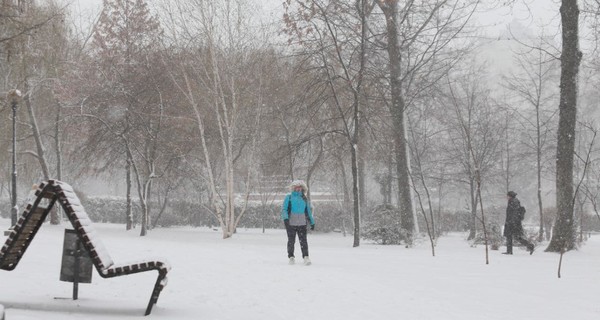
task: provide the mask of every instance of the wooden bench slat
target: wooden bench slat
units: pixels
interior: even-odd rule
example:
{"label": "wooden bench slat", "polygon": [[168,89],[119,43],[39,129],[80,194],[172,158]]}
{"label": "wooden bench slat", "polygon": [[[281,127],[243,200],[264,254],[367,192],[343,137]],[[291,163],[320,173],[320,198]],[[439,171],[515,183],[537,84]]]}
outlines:
{"label": "wooden bench slat", "polygon": [[52,199],[54,198],[56,194],[54,192],[50,192],[36,191],[35,195],[39,197],[41,195],[42,198],[48,199]]}
{"label": "wooden bench slat", "polygon": [[10,256],[6,256],[6,258],[2,260],[2,265],[6,265],[7,266],[15,263],[18,262],[18,257],[13,255],[8,255]]}

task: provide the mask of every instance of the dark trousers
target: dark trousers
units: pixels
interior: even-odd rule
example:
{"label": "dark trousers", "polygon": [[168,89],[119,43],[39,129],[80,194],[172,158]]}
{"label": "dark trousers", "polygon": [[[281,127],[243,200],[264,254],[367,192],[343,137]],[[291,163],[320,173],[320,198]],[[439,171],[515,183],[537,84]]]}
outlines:
{"label": "dark trousers", "polygon": [[308,251],[307,234],[307,225],[303,226],[290,226],[286,229],[287,231],[288,240],[287,245],[288,257],[294,257],[294,250],[296,234],[298,235],[299,240],[303,258],[309,255]]}
{"label": "dark trousers", "polygon": [[507,253],[512,254],[513,252],[513,239],[519,241],[522,245],[526,246],[528,250],[532,250],[531,249],[534,245],[526,239],[521,235],[510,235],[506,236],[507,241],[506,243],[507,249]]}

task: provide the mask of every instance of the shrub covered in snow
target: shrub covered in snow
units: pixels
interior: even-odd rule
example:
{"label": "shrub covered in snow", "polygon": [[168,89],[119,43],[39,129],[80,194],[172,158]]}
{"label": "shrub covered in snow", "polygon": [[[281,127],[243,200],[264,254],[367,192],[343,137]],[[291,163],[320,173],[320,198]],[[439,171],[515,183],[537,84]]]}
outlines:
{"label": "shrub covered in snow", "polygon": [[402,230],[400,222],[400,213],[396,207],[389,205],[381,205],[374,208],[365,219],[365,224],[363,228],[364,231],[362,235],[363,239],[371,240],[379,244],[388,245],[396,245],[401,243],[406,240],[406,233]]}
{"label": "shrub covered in snow", "polygon": [[[505,240],[502,234],[502,227],[497,223],[487,223],[486,227],[487,233],[488,244],[492,250],[499,250],[500,246],[504,245]],[[475,238],[472,240],[471,244],[472,246],[479,245],[485,245],[485,236],[483,230],[479,230],[476,234]],[[515,245],[517,243],[515,240]]]}

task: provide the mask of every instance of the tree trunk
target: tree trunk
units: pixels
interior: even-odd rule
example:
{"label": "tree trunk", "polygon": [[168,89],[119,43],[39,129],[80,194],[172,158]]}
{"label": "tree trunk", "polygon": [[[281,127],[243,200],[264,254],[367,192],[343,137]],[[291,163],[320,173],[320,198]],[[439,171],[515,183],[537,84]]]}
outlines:
{"label": "tree trunk", "polygon": [[381,186],[381,192],[383,199],[383,205],[392,205],[392,191],[393,169],[393,154],[390,153],[387,158],[386,164],[387,174],[382,174],[379,178]]}
{"label": "tree trunk", "polygon": [[[57,102],[57,108],[55,126],[55,133],[54,140],[55,144],[56,160],[56,167],[57,173],[56,177],[58,180],[62,180],[62,148],[60,136],[61,132],[60,131],[60,124],[62,113],[62,106]],[[56,206],[56,211],[57,219],[60,221],[61,214],[62,210],[62,206]]]}
{"label": "tree trunk", "polygon": [[62,147],[60,137],[60,126],[59,124],[61,120],[62,110],[61,105],[57,103],[57,107],[55,127],[55,140],[56,162],[56,166],[57,174],[56,178],[59,180],[62,180]]}
{"label": "tree trunk", "polygon": [[287,124],[288,119],[284,116],[288,114],[287,113],[283,113],[283,115],[280,119],[283,129],[284,127],[285,133],[286,145],[288,150],[287,151],[287,156],[288,164],[287,162],[288,168],[287,166],[289,176],[292,181],[295,180],[294,177],[294,149],[291,142],[290,131]]}
{"label": "tree trunk", "polygon": [[546,250],[552,252],[563,252],[574,248],[573,211],[574,203],[573,172],[577,102],[577,78],[582,54],[579,49],[578,36],[579,11],[577,0],[562,0],[562,4],[560,9],[562,26],[562,42],[561,65],[559,121],[557,145],[556,180],[557,217],[553,231],[552,238]]}
{"label": "tree trunk", "polygon": [[310,200],[310,191],[311,193],[310,183],[314,174],[314,173],[321,163],[324,153],[324,148],[322,138],[322,136],[319,140],[319,151],[316,158],[314,162],[311,163],[309,157],[307,167],[308,165],[308,170],[306,178],[306,183],[308,187],[307,194],[308,199]]}
{"label": "tree trunk", "polygon": [[358,147],[354,144],[351,149],[351,155],[352,165],[351,163],[353,183],[352,185],[353,197],[353,208],[354,234],[354,238],[353,247],[358,247],[360,244],[360,218],[361,220],[360,204],[359,185],[360,187],[359,176],[359,168],[356,148]]}
{"label": "tree trunk", "polygon": [[539,104],[536,108],[537,147],[537,192],[538,203],[539,215],[539,227],[538,240],[539,242],[543,241],[544,233],[544,219],[542,198],[542,194],[541,175],[542,173],[541,160],[542,155],[541,136],[540,111]]}
{"label": "tree trunk", "polygon": [[442,167],[442,169],[439,181],[438,188],[438,204],[437,213],[438,229],[436,230],[438,238],[442,233],[441,221],[442,223],[442,205],[443,191],[444,181],[445,167]]}
{"label": "tree trunk", "polygon": [[388,1],[387,6],[381,7],[384,13],[386,20],[386,28],[388,41],[387,48],[389,59],[391,98],[392,102],[390,107],[393,125],[393,132],[395,147],[395,152],[397,167],[398,203],[401,216],[401,225],[407,235],[407,243],[412,245],[412,241],[415,225],[410,183],[409,161],[407,148],[405,126],[405,102],[402,94],[401,71],[401,58],[398,37],[397,10],[397,1]]}
{"label": "tree trunk", "polygon": [[141,221],[140,236],[146,236],[148,231],[147,228],[148,219],[147,208],[147,204],[145,199],[143,199],[143,196],[140,192],[140,197],[141,217]]}
{"label": "tree trunk", "polygon": [[[30,119],[30,123],[32,131],[36,146],[36,150],[37,158],[41,167],[44,180],[49,180],[50,178],[49,167],[45,155],[45,150],[37,121],[30,98],[29,94],[26,94],[24,98],[26,104]],[[58,225],[60,222],[60,220],[55,206],[50,212],[50,223],[53,225]],[[30,92],[26,79],[25,84],[25,88],[27,92]]]}
{"label": "tree trunk", "polygon": [[365,130],[363,124],[359,128],[359,134],[358,136],[362,138],[358,141],[357,140],[358,148],[357,152],[358,164],[359,187],[360,193],[359,191],[360,196],[361,212],[365,212],[367,204],[366,200],[365,173],[365,169],[364,150],[366,150],[365,143],[366,143],[364,137],[366,136],[364,133]]}
{"label": "tree trunk", "polygon": [[[469,233],[468,240],[472,240],[475,239],[477,232],[477,198],[478,196],[476,188],[476,175],[478,171],[478,166],[476,162],[476,158],[473,156],[471,156],[472,152],[472,134],[471,130],[472,116],[470,111],[469,113],[468,124],[464,124],[461,117],[461,125],[467,138],[466,140],[467,144],[467,150],[469,159],[467,161],[468,165],[469,183],[469,189],[471,204],[471,214],[469,222]],[[507,187],[508,185],[508,168],[509,158],[507,152]],[[508,153],[508,147],[507,150]]]}
{"label": "tree trunk", "polygon": [[140,172],[134,160],[128,140],[123,135],[122,137],[123,142],[126,149],[126,154],[128,161],[131,165],[132,171],[136,180],[137,187],[141,210],[141,221],[140,236],[144,236],[147,235],[148,227],[148,207],[147,198],[149,187],[152,177],[148,176],[146,181],[142,183]]}
{"label": "tree trunk", "polygon": [[361,214],[362,210],[364,189],[362,189],[363,183],[361,173],[361,160],[358,158],[362,150],[358,150],[361,144],[361,111],[362,83],[366,63],[367,27],[367,20],[368,5],[366,0],[357,1],[357,6],[361,19],[360,58],[360,67],[357,75],[356,86],[353,90],[353,111],[352,126],[354,129],[351,135],[348,136],[350,144],[351,155],[352,165],[351,163],[353,182],[353,190],[354,232],[353,247],[358,247],[360,244],[360,235]]}
{"label": "tree trunk", "polygon": [[473,177],[470,177],[469,186],[470,199],[471,211],[469,222],[469,233],[468,240],[472,240],[476,237],[477,221],[477,192],[474,179]]}
{"label": "tree trunk", "polygon": [[[217,184],[215,176],[213,172],[212,161],[211,155],[208,146],[205,131],[204,116],[202,111],[194,96],[194,90],[192,86],[192,82],[184,68],[181,69],[185,86],[179,88],[183,94],[184,94],[189,104],[188,105],[193,112],[197,121],[199,136],[199,143],[201,147],[204,163],[204,169],[208,178],[209,194],[210,206],[211,212],[218,221],[223,232],[225,235],[225,223],[226,217],[223,216],[223,209],[219,202],[219,196],[217,192]],[[173,77],[173,82],[177,83],[175,79]]]}
{"label": "tree trunk", "polygon": [[[169,194],[172,189],[170,183],[167,187],[163,201],[162,205],[160,206],[160,210],[155,219],[152,225],[152,227],[153,229],[157,227],[159,221],[162,215],[165,211],[169,201]],[[158,201],[160,205],[160,197],[157,197],[159,198]]]}
{"label": "tree trunk", "polygon": [[339,165],[339,167],[342,177],[343,198],[343,202],[342,209],[343,207],[342,217],[342,229],[344,237],[346,236],[346,228],[345,223],[346,219],[345,217],[348,212],[349,212],[348,207],[349,202],[350,204],[350,197],[349,190],[347,184],[347,178],[345,166],[342,158],[339,153],[337,158]]}
{"label": "tree trunk", "polygon": [[[146,227],[149,231],[151,228],[151,208],[152,210],[151,202],[152,188],[154,183],[153,180],[154,176],[149,176],[146,184],[145,197],[146,207],[147,207],[145,212],[146,216],[145,219],[146,225]],[[152,172],[151,175],[153,175]],[[155,171],[150,171],[153,172]]]}
{"label": "tree trunk", "polygon": [[148,177],[146,181],[142,185],[140,182],[140,176],[138,171],[136,168],[135,163],[133,163],[134,172],[135,174],[138,187],[138,194],[140,199],[141,215],[141,221],[140,236],[144,236],[147,235],[149,226],[149,209],[148,196],[150,187],[152,182],[152,178]]}
{"label": "tree trunk", "polygon": [[45,180],[50,179],[49,169],[45,157],[45,148],[44,148],[36,117],[28,94],[24,99],[26,103],[27,108],[30,119],[30,123],[32,131],[36,146],[36,154]]}
{"label": "tree trunk", "polygon": [[510,144],[511,140],[509,136],[509,132],[508,128],[509,124],[509,118],[510,116],[507,111],[506,121],[506,125],[507,130],[505,130],[506,155],[506,163],[505,182],[506,192],[510,191],[510,160],[511,162],[510,153]]}
{"label": "tree trunk", "polygon": [[[485,217],[483,203],[481,193],[481,173],[478,169],[476,172],[477,188],[477,197],[475,198],[479,199],[480,208],[481,212],[481,220],[483,232],[484,239],[485,249],[486,264],[489,264],[489,254],[488,237]],[[472,154],[474,159],[474,155],[472,147],[470,147],[471,153]]]}
{"label": "tree trunk", "polygon": [[131,160],[127,158],[126,165],[126,230],[131,230],[133,227],[132,199],[131,195],[132,189],[132,177]]}

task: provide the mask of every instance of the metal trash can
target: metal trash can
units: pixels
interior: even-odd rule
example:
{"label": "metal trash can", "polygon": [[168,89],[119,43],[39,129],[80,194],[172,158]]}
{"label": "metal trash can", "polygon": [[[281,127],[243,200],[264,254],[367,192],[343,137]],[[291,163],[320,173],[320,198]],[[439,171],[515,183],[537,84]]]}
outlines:
{"label": "metal trash can", "polygon": [[62,260],[60,278],[61,281],[69,282],[73,282],[73,300],[77,300],[78,296],[78,283],[92,283],[92,270],[93,266],[92,261],[79,239],[76,231],[71,229],[65,229]]}

